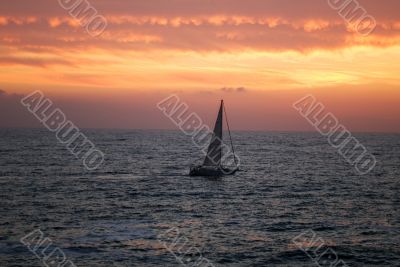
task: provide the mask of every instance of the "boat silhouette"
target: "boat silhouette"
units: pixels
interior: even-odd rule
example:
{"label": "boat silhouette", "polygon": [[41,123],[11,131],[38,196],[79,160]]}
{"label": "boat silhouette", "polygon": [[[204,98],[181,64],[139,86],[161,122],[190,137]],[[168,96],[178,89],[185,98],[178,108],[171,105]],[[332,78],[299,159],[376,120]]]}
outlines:
{"label": "boat silhouette", "polygon": [[[203,164],[191,166],[189,176],[215,176],[232,175],[238,171],[238,161],[236,156],[234,150],[229,124],[227,117],[226,110],[222,99],[221,102],[214,129],[212,137],[210,143],[208,147],[207,154],[204,160]],[[228,131],[229,134],[233,160],[235,165],[233,168],[227,166],[223,166],[223,128],[223,122],[224,114],[225,114]]]}

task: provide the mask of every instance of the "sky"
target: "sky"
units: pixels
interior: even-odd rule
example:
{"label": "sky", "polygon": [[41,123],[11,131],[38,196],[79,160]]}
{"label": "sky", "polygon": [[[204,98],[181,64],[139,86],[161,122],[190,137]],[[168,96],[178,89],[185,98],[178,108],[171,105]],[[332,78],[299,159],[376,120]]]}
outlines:
{"label": "sky", "polygon": [[[340,4],[346,0],[148,0],[90,0],[78,3],[83,0],[15,0],[0,2],[0,127],[37,127],[41,125],[20,103],[20,99],[35,90],[40,90],[78,126],[84,128],[177,129],[157,108],[157,103],[172,94],[176,94],[210,126],[217,114],[219,100],[224,98],[232,129],[239,130],[281,131],[308,131],[314,129],[291,105],[309,93],[313,95],[350,130],[360,132],[400,132],[400,0],[349,0],[348,12],[356,2],[377,24],[370,34],[360,31],[371,24],[359,24],[342,16],[346,10],[332,8],[332,3]],[[86,27],[91,20],[69,6],[87,3],[108,23],[101,32]]]}

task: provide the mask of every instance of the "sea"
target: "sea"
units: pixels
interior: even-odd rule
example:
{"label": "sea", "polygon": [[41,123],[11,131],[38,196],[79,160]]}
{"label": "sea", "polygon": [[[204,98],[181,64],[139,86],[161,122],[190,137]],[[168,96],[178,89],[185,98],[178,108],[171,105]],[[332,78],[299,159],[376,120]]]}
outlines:
{"label": "sea", "polygon": [[[84,134],[105,154],[103,165],[93,171],[86,170],[81,160],[73,155],[46,129],[0,129],[0,266],[138,266],[142,267],[153,266],[400,266],[400,134],[353,134],[377,158],[377,165],[369,174],[361,175],[327,142],[326,138],[316,133],[274,132],[232,132],[236,153],[241,162],[240,171],[234,175],[218,178],[188,177],[190,165],[204,157],[201,150],[193,144],[190,137],[178,131],[156,130],[83,130]],[[54,250],[61,256],[51,261]]]}

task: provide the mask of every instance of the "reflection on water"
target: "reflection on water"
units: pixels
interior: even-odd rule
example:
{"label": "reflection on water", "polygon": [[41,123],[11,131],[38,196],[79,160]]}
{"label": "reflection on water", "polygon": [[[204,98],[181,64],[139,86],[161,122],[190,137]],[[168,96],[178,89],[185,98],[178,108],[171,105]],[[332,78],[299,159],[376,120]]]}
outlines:
{"label": "reflection on water", "polygon": [[78,161],[45,130],[9,130],[0,130],[0,192],[1,196],[0,237],[0,266],[40,266],[40,262],[19,242],[19,238],[39,227],[78,266],[177,266],[177,261],[158,241],[157,236],[174,226],[195,245],[207,259],[219,266],[313,266],[313,262],[300,250],[292,244],[292,239],[310,228],[323,238],[326,246],[332,247],[349,266],[394,266],[400,262],[400,224],[399,211],[400,135],[356,135],[374,154],[379,162],[373,173],[360,177],[318,134],[302,133],[262,133],[246,132],[234,133],[233,137],[242,163],[242,170],[235,175],[220,179],[192,178],[186,175],[191,162],[202,155],[182,133],[170,131],[126,131],[89,130],[85,132],[106,155],[104,166],[93,173],[87,173]]}

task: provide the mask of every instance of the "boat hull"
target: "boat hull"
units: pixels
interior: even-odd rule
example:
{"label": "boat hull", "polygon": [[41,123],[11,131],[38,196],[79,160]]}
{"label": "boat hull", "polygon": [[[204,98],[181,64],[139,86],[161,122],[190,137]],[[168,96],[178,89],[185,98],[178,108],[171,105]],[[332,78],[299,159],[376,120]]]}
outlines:
{"label": "boat hull", "polygon": [[214,177],[218,177],[226,175],[234,175],[232,174],[236,173],[237,169],[222,168],[218,167],[200,166],[195,166],[191,168],[190,171],[189,175],[192,176]]}

